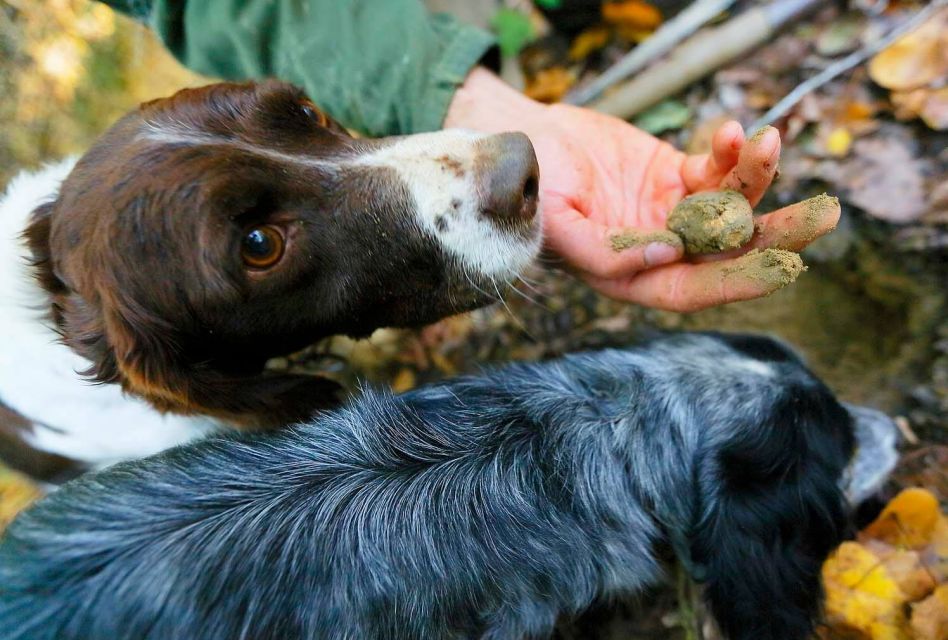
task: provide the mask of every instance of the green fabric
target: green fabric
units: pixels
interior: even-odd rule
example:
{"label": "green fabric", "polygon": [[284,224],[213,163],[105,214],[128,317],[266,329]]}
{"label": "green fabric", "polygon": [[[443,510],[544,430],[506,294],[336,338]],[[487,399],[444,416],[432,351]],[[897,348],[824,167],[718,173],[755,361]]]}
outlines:
{"label": "green fabric", "polygon": [[453,94],[468,72],[494,43],[490,34],[462,24],[447,14],[429,14],[419,0],[105,0],[106,4],[148,22],[170,50],[184,65],[202,74],[234,80],[273,76],[302,86],[314,102],[346,126],[374,136],[432,131],[440,128]]}

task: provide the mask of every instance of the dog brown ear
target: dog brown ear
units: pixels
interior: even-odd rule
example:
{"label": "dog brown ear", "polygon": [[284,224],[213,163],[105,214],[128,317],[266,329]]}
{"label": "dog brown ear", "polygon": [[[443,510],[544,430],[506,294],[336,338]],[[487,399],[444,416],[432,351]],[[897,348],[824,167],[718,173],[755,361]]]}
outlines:
{"label": "dog brown ear", "polygon": [[317,376],[262,371],[249,373],[233,373],[214,368],[211,364],[188,362],[185,355],[178,352],[170,327],[154,327],[150,330],[142,330],[143,325],[136,323],[134,328],[126,321],[113,317],[106,328],[120,381],[125,389],[148,400],[159,410],[177,413],[208,415],[224,419],[246,429],[261,429],[276,428],[311,418],[316,412],[338,405],[342,398],[342,387],[334,381]]}
{"label": "dog brown ear", "polygon": [[36,209],[24,235],[32,254],[32,265],[38,282],[49,295],[51,316],[66,345],[93,363],[83,374],[101,383],[119,383],[127,392],[145,398],[159,410],[185,414],[201,414],[215,416],[249,429],[275,428],[310,418],[315,412],[338,405],[342,396],[342,388],[336,383],[323,377],[266,372],[232,373],[216,369],[211,364],[189,362],[177,343],[173,326],[125,301],[108,297],[117,287],[103,287],[105,298],[90,301],[69,288],[56,274],[50,245],[51,217],[56,203],[48,203]]}
{"label": "dog brown ear", "polygon": [[52,224],[52,214],[55,207],[55,202],[48,202],[36,208],[31,215],[23,236],[31,253],[31,264],[36,278],[41,287],[48,293],[53,296],[65,293],[68,289],[55,273],[52,261],[52,254],[50,246],[50,239]]}

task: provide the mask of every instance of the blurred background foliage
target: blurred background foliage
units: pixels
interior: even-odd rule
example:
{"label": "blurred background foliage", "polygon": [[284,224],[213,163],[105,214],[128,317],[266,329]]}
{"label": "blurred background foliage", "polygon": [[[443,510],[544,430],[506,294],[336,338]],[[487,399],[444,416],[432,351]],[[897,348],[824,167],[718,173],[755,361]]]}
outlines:
{"label": "blurred background foliage", "polygon": [[34,167],[44,161],[82,152],[118,117],[141,102],[163,96],[183,87],[203,84],[207,81],[181,67],[145,26],[114,12],[105,5],[87,0],[0,0],[0,107],[0,184],[4,184],[18,170]]}

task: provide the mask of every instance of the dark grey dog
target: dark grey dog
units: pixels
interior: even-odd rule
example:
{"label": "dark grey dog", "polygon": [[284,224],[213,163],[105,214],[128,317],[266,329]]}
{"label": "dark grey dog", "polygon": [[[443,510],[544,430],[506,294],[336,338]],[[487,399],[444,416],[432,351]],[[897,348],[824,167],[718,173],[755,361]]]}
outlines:
{"label": "dark grey dog", "polygon": [[[514,365],[482,376],[457,379],[397,396],[369,391],[347,407],[282,432],[217,437],[76,479],[16,519],[0,545],[0,637],[7,639],[281,639],[518,638],[547,636],[559,615],[578,612],[599,597],[634,592],[655,581],[660,572],[657,551],[670,545],[705,586],[711,611],[729,639],[804,639],[820,609],[820,564],[847,530],[847,467],[882,443],[885,456],[891,454],[892,423],[874,411],[845,408],[788,350],[767,338],[685,334],[661,337],[633,350],[582,354],[547,363]],[[892,461],[879,459],[858,492],[872,491]]]}

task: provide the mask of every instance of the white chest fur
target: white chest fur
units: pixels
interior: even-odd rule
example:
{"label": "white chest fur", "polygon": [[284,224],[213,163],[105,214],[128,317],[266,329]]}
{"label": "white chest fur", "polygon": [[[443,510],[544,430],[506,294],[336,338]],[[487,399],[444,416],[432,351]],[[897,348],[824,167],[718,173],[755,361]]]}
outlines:
{"label": "white chest fur", "polygon": [[28,251],[21,237],[33,208],[54,197],[61,182],[75,164],[75,159],[70,158],[34,173],[21,173],[10,184],[0,202],[0,401],[35,423],[35,430],[28,438],[30,446],[100,467],[125,459],[142,457],[202,436],[216,428],[210,419],[160,414],[143,401],[124,394],[118,385],[91,383],[77,373],[87,368],[90,363],[60,343],[45,317],[47,303],[28,268]]}

